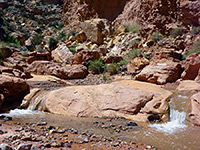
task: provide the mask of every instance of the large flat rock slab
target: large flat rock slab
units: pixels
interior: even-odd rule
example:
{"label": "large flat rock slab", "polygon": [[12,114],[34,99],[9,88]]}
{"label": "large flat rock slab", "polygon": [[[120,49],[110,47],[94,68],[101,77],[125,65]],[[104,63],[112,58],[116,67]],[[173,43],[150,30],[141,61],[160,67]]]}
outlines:
{"label": "large flat rock slab", "polygon": [[83,117],[124,117],[128,119],[145,122],[148,121],[148,117],[155,114],[161,117],[168,112],[168,100],[172,93],[159,87],[158,85],[136,81],[126,80],[115,82],[109,84],[96,85],[86,86],[73,86],[67,87],[52,91],[48,95],[46,101],[46,109],[50,112],[56,114]]}

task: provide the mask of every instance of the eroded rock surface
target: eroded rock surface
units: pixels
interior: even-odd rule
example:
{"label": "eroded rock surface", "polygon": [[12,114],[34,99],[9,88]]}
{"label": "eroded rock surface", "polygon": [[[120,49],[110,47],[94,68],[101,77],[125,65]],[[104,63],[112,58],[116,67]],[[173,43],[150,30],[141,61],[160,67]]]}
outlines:
{"label": "eroded rock surface", "polygon": [[98,85],[92,86],[76,86],[63,88],[50,92],[47,98],[46,103],[46,109],[52,113],[65,115],[83,117],[81,116],[94,117],[123,117],[139,121],[144,121],[142,122],[148,121],[148,117],[152,115],[152,114],[156,115],[160,117],[164,114],[166,114],[168,109],[168,105],[167,101],[172,92],[162,89],[158,86],[147,83],[144,83],[136,81],[129,81],[123,80],[125,81],[116,82],[109,84]]}
{"label": "eroded rock surface", "polygon": [[189,116],[190,121],[195,125],[198,125],[199,127],[200,123],[200,92],[199,92],[195,94],[191,97],[191,112]]}
{"label": "eroded rock surface", "polygon": [[18,78],[6,76],[4,75],[0,75],[0,112],[1,112],[8,109],[8,108],[12,108],[12,107],[20,104],[24,96],[28,93],[29,93],[29,85],[23,80]]}
{"label": "eroded rock surface", "polygon": [[87,68],[85,66],[81,65],[65,65],[61,67],[56,63],[48,61],[35,61],[26,69],[30,72],[35,74],[44,75],[53,75],[62,79],[82,78],[84,78],[87,74]]}

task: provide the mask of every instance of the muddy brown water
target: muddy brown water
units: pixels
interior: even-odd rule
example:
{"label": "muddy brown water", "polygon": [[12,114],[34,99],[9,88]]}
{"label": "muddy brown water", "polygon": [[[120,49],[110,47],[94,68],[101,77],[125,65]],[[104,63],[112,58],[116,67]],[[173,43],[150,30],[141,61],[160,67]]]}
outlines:
{"label": "muddy brown water", "polygon": [[178,91],[171,90],[174,94],[171,99],[170,108],[173,111],[170,111],[170,117],[172,117],[168,123],[156,124],[138,123],[139,126],[127,131],[122,131],[118,133],[113,130],[101,128],[93,124],[93,122],[102,122],[106,124],[124,125],[128,120],[119,119],[119,120],[104,119],[96,118],[80,118],[64,116],[57,115],[51,114],[44,112],[39,111],[23,110],[18,110],[20,109],[13,110],[9,113],[13,118],[14,121],[21,122],[27,122],[34,123],[44,121],[48,123],[59,127],[66,128],[70,128],[72,127],[80,132],[93,133],[107,137],[119,138],[119,139],[152,145],[162,150],[200,150],[200,128],[192,125],[185,119],[190,110],[190,102],[189,98],[192,93],[176,92]]}

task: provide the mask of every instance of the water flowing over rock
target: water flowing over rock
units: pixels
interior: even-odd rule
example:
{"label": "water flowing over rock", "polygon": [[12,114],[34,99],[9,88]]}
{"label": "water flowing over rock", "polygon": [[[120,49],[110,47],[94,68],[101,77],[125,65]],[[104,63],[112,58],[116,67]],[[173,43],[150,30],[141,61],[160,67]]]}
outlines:
{"label": "water flowing over rock", "polygon": [[163,89],[158,86],[147,83],[144,83],[136,81],[125,81],[116,82],[109,84],[98,85],[92,86],[75,86],[63,88],[50,92],[47,97],[46,102],[46,109],[52,113],[65,115],[83,117],[81,116],[94,117],[124,117],[126,118],[144,122],[148,121],[148,117],[153,114],[159,118],[164,114],[166,114],[168,109],[168,105],[167,101],[169,97],[172,93]]}
{"label": "water flowing over rock", "polygon": [[61,67],[56,63],[48,61],[34,61],[27,69],[29,72],[41,75],[53,75],[62,79],[82,78],[84,78],[87,74],[87,68],[85,66],[81,65],[65,65]]}
{"label": "water flowing over rock", "polygon": [[23,80],[18,78],[6,76],[4,75],[0,75],[0,112],[1,112],[10,108],[16,107],[17,104],[18,106],[21,102],[24,96],[28,93],[29,93],[29,85]]}
{"label": "water flowing over rock", "polygon": [[195,125],[196,125],[200,126],[200,92],[199,92],[195,94],[191,97],[191,112],[189,116],[190,121]]}

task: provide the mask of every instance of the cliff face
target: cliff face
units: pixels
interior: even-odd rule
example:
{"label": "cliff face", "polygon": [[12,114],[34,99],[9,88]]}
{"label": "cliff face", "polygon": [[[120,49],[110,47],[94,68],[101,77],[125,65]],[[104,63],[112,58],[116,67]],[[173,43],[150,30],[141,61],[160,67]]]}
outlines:
{"label": "cliff face", "polygon": [[163,29],[167,28],[166,25],[173,23],[179,23],[188,24],[199,25],[200,21],[199,22],[200,10],[200,0],[193,1],[185,0],[156,0],[158,1],[152,0],[106,0],[108,1],[102,0],[65,0],[64,2],[63,21],[67,24],[77,23],[85,20],[98,17],[107,19],[115,24],[133,24],[138,23],[142,25],[152,25],[159,29]]}
{"label": "cliff face", "polygon": [[108,1],[102,0],[65,0],[64,2],[63,11],[64,9],[63,15],[63,19],[66,25],[67,24],[74,22],[81,21],[97,17],[101,18],[105,18],[111,21],[113,21],[123,12],[125,5],[129,0],[106,0]]}
{"label": "cliff face", "polygon": [[92,18],[96,17],[105,18],[117,24],[120,23],[125,23],[123,24],[132,23],[148,24],[148,22],[153,22],[156,24],[160,24],[168,22],[172,22],[176,20],[178,15],[177,12],[178,12],[179,4],[179,0],[157,0],[159,1],[151,0],[106,0],[108,1],[102,0],[65,0],[64,7],[63,19],[66,24],[70,23],[72,21],[81,21]]}

